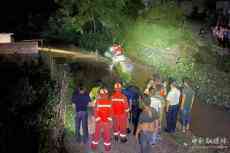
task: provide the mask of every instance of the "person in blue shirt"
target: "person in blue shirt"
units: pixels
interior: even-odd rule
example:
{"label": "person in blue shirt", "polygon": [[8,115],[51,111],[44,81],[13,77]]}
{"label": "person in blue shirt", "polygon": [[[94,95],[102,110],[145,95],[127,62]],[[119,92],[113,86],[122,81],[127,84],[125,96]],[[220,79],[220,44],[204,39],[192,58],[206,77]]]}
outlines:
{"label": "person in blue shirt", "polygon": [[[141,110],[139,107],[139,101],[140,91],[138,87],[132,85],[128,86],[124,89],[121,91],[127,96],[129,104],[129,109],[131,110],[130,113],[129,122],[130,120],[133,126],[133,134],[137,133],[136,132],[138,121]],[[129,128],[128,131],[129,132],[130,132]]]}
{"label": "person in blue shirt", "polygon": [[[74,105],[76,113],[75,118],[75,129],[76,139],[79,144],[82,140],[80,133],[80,129],[82,128],[83,133],[83,142],[85,145],[88,141],[88,104],[89,104],[91,100],[89,94],[86,90],[84,86],[81,83],[74,93],[72,97],[72,102]],[[82,124],[82,127],[81,126]]]}

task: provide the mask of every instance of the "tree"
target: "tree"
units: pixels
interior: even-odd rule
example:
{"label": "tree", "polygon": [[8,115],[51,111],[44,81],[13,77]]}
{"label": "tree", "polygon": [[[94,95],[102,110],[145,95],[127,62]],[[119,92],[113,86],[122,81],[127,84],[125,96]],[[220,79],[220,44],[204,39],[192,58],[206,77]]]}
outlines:
{"label": "tree", "polygon": [[139,10],[143,8],[143,4],[142,0],[55,0],[59,7],[58,11],[50,18],[48,27],[44,34],[46,36],[51,39],[62,40],[69,42],[74,43],[85,49],[90,50],[94,50],[105,51],[114,41],[123,42],[121,39],[123,39],[125,31],[130,24],[138,15]]}
{"label": "tree", "polygon": [[96,32],[97,30],[97,26],[96,22],[98,21],[99,22],[104,26],[108,28],[112,28],[116,27],[119,22],[121,22],[121,17],[125,15],[122,13],[126,6],[126,3],[130,0],[79,0],[57,0],[57,4],[58,3],[60,7],[59,12],[65,16],[63,17],[71,17],[73,21],[75,19],[82,28],[86,23],[93,23],[93,27],[92,32]]}

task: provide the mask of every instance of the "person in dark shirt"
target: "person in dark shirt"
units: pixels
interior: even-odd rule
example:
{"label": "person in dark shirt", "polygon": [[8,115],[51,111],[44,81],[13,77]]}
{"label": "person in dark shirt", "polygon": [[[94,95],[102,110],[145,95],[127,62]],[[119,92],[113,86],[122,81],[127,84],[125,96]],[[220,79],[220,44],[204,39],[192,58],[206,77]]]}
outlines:
{"label": "person in dark shirt", "polygon": [[72,102],[74,105],[76,111],[75,120],[75,127],[76,141],[80,143],[82,139],[81,138],[80,132],[81,126],[82,124],[83,136],[83,143],[87,144],[88,140],[88,105],[91,100],[89,94],[86,90],[84,86],[81,84],[80,83],[79,87],[74,93],[72,97]]}
{"label": "person in dark shirt", "polygon": [[[127,87],[121,91],[127,96],[129,105],[129,109],[131,110],[129,116],[129,122],[130,120],[133,126],[133,135],[135,135],[137,127],[138,121],[139,116],[141,112],[141,109],[139,107],[139,101],[140,91],[138,87],[133,85],[131,85]],[[128,132],[129,134],[129,130],[128,128]]]}

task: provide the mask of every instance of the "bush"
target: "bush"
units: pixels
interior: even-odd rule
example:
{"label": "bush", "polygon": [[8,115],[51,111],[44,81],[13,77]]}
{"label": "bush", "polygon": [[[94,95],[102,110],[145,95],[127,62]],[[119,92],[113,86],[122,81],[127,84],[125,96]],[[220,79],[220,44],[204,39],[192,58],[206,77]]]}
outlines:
{"label": "bush", "polygon": [[117,64],[116,66],[115,64],[115,71],[119,76],[122,81],[122,82],[127,83],[129,83],[131,81],[132,77],[131,78],[131,73],[127,72],[125,72],[122,68],[121,64]]}
{"label": "bush", "polygon": [[106,50],[111,46],[112,42],[112,37],[109,31],[108,30],[104,30],[101,32],[91,32],[82,34],[79,39],[79,45],[82,49],[83,48],[87,50],[91,50],[94,51],[98,50],[101,55],[103,55]]}
{"label": "bush", "polygon": [[72,43],[77,44],[80,33],[81,28],[75,19],[70,17],[65,17],[60,14],[56,14],[55,16],[50,17],[48,24],[48,25],[43,32],[42,35],[44,37],[49,41],[60,41],[68,43]]}

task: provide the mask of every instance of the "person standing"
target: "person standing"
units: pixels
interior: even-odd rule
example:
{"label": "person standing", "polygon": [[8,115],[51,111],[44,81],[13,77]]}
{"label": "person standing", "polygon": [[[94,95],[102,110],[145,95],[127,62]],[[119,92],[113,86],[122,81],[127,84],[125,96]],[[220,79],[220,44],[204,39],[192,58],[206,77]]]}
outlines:
{"label": "person standing", "polygon": [[149,82],[147,84],[145,89],[144,92],[145,95],[149,95],[149,90],[151,90],[151,88],[156,88],[157,85],[161,85],[161,79],[159,74],[154,74],[152,77],[151,81],[150,79]]}
{"label": "person standing", "polygon": [[123,143],[127,142],[127,133],[126,128],[128,127],[127,124],[129,109],[127,97],[122,93],[122,87],[121,83],[118,82],[114,84],[114,91],[111,97],[112,103],[113,114],[114,122],[114,135],[115,141],[119,141],[118,140],[120,136],[120,141]]}
{"label": "person standing", "polygon": [[174,133],[176,129],[177,113],[178,113],[179,105],[180,95],[180,91],[176,86],[176,82],[175,80],[171,82],[170,86],[170,90],[166,98],[167,103],[166,106],[166,121],[167,127],[165,128],[165,132]]}
{"label": "person standing", "polygon": [[100,138],[101,130],[103,130],[104,145],[105,151],[110,151],[111,149],[111,141],[110,143],[111,137],[112,118],[112,104],[111,100],[109,100],[108,90],[104,88],[101,88],[99,92],[100,97],[96,100],[95,107],[95,132],[92,139],[92,149],[95,150],[96,150]]}
{"label": "person standing", "polygon": [[90,135],[94,134],[95,130],[94,132],[95,128],[95,104],[97,99],[100,99],[100,96],[99,92],[100,90],[103,86],[103,84],[101,80],[97,80],[95,83],[95,84],[91,89],[89,95],[91,99],[91,103],[88,105],[90,106],[89,109],[89,117],[88,121],[89,129],[89,133]]}
{"label": "person standing", "polygon": [[191,85],[191,81],[187,79],[184,79],[183,84],[184,84],[184,88],[182,90],[182,99],[180,108],[181,112],[182,132],[184,133],[189,131],[191,120],[191,113],[192,107],[194,100],[195,96],[195,92],[192,88]]}
{"label": "person standing", "polygon": [[122,91],[127,97],[128,99],[129,108],[130,110],[129,121],[131,122],[133,126],[133,135],[135,135],[137,127],[139,115],[140,115],[141,109],[139,107],[139,101],[140,91],[138,87],[136,86],[131,85],[127,87]]}
{"label": "person standing", "polygon": [[139,139],[140,149],[140,153],[151,153],[151,147],[153,140],[153,136],[156,131],[157,131],[158,127],[158,125],[157,120],[159,119],[158,114],[155,109],[151,108],[150,105],[151,104],[149,96],[144,96],[142,100],[143,106],[143,110],[141,113],[139,118],[137,130],[135,136],[138,141]]}
{"label": "person standing", "polygon": [[164,102],[165,102],[163,97],[160,94],[161,90],[161,86],[157,85],[155,89],[153,87],[150,91],[150,102],[151,100],[150,107],[153,108],[158,113],[159,119],[156,120],[157,126],[159,128],[155,130],[157,131],[155,131],[153,136],[153,140],[152,144],[156,144],[160,139],[160,133],[162,125],[163,113],[162,105],[163,106],[164,106]]}
{"label": "person standing", "polygon": [[93,86],[89,94],[91,99],[94,104],[96,100],[99,94],[98,94],[101,87],[102,89],[103,84],[101,80],[98,80],[95,82],[95,86]]}
{"label": "person standing", "polygon": [[88,104],[89,104],[91,100],[88,93],[85,88],[81,83],[79,86],[79,87],[74,93],[72,97],[72,102],[74,105],[76,111],[75,120],[75,129],[76,139],[78,143],[82,142],[81,133],[80,135],[80,130],[82,127],[83,135],[83,142],[85,145],[88,141],[88,109]]}

